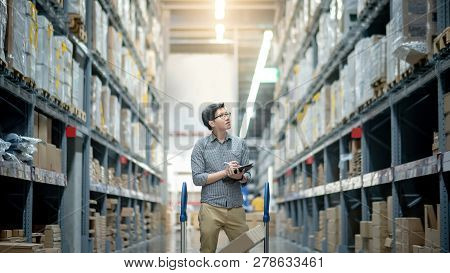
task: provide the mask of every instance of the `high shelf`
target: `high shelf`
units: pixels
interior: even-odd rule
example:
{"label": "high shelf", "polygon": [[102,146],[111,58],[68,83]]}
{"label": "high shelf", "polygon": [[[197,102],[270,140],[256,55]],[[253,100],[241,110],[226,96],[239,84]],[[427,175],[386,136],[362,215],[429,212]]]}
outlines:
{"label": "high shelf", "polygon": [[[150,106],[151,112],[145,112],[144,105],[138,101],[114,74],[107,61],[98,54],[93,46],[93,9],[94,1],[86,0],[85,19],[84,23],[87,35],[85,42],[69,30],[69,15],[63,6],[58,6],[51,1],[33,0],[39,16],[43,15],[52,23],[55,35],[66,36],[73,45],[73,59],[79,63],[83,72],[82,101],[84,116],[64,109],[59,102],[28,84],[9,67],[2,64],[0,76],[0,102],[2,113],[0,133],[4,136],[9,133],[34,137],[37,116],[51,120],[49,131],[52,136],[50,143],[61,149],[61,173],[33,166],[5,161],[0,162],[0,178],[2,182],[1,200],[5,214],[0,221],[0,229],[23,229],[27,242],[32,242],[33,226],[58,225],[61,230],[61,252],[89,252],[96,251],[113,252],[130,251],[134,249],[142,249],[142,244],[147,243],[162,231],[157,228],[152,230],[151,239],[146,228],[151,215],[161,210],[161,199],[160,185],[164,178],[164,164],[155,161],[155,153],[162,153],[154,147],[163,146],[162,130],[157,121],[161,118],[161,110],[158,92],[153,80],[135,79],[142,81],[148,95],[147,102]],[[94,74],[118,98],[120,109],[129,109],[131,113],[131,121],[143,127],[143,142],[139,148],[145,152],[138,154],[129,147],[125,147],[111,136],[93,125],[92,118],[92,83]],[[101,7],[107,12],[109,23],[119,31],[124,38],[124,45],[131,55],[138,67],[141,75],[145,74],[144,62],[119,17],[113,10],[109,1],[100,0]],[[114,221],[115,230],[114,243],[107,238],[105,244],[96,246],[93,237],[93,224],[110,225],[109,221]],[[157,14],[155,1],[139,1],[151,6],[150,18],[145,18],[140,9],[136,9],[137,19],[143,29],[149,30],[153,14]],[[93,181],[93,160],[98,160],[101,165],[103,181]],[[128,226],[130,238],[122,239],[120,230]],[[130,208],[133,213],[128,216],[120,215],[123,208]],[[157,56],[159,66],[163,61],[165,56]],[[148,113],[154,116],[153,121],[148,121]],[[123,245],[124,239],[129,244],[126,250]],[[110,217],[113,212],[116,216],[115,220]],[[153,48],[156,48],[154,41],[150,41]]]}

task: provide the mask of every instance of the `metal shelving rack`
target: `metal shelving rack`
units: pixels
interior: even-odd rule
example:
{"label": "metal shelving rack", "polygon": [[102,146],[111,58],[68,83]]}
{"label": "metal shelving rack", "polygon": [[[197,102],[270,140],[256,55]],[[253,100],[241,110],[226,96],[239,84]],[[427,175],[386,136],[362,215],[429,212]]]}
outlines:
{"label": "metal shelving rack", "polygon": [[[306,248],[309,244],[308,239],[318,228],[318,211],[340,205],[340,244],[336,250],[340,252],[353,252],[353,240],[358,228],[353,225],[355,221],[370,220],[371,202],[385,199],[390,194],[393,198],[393,217],[421,216],[424,203],[440,204],[440,242],[441,252],[449,252],[449,188],[450,154],[445,147],[445,123],[443,95],[449,91],[450,56],[448,48],[435,56],[422,67],[416,70],[367,107],[322,137],[317,142],[275,171],[275,178],[278,185],[278,197],[276,201],[280,209],[284,209],[288,217],[292,218],[295,225],[303,229],[302,237],[298,241]],[[373,5],[366,7],[359,19],[356,28],[352,28],[344,37],[320,72],[318,77],[308,91],[306,97],[300,101],[290,114],[280,132],[275,132],[275,141],[282,139],[286,126],[295,120],[295,116],[336,70],[351,51],[356,43],[366,32],[378,14],[390,1],[378,1]],[[362,128],[362,174],[355,177],[349,177],[347,164],[339,165],[340,157],[348,153],[348,145],[353,128]],[[287,194],[283,191],[289,181],[295,181],[298,174],[303,175],[304,185],[307,175],[312,176],[312,188],[305,187],[296,192]],[[430,140],[436,130],[439,134],[439,154],[432,155]],[[317,163],[323,159],[325,180],[323,185],[317,185]],[[449,16],[438,12],[438,33],[448,25]],[[303,42],[299,47],[298,52],[303,52],[310,42]],[[304,41],[312,41],[315,32],[310,32]],[[281,86],[285,87],[287,75],[282,78]],[[414,118],[418,117],[417,121],[412,122],[407,119],[410,115]],[[322,246],[323,251],[327,252],[327,239]],[[395,237],[395,223],[391,232]],[[422,132],[417,127],[423,125]],[[425,121],[419,117],[425,115]],[[416,136],[410,132],[417,132]]]}
{"label": "metal shelving rack", "polygon": [[[60,225],[62,234],[62,252],[92,252],[92,243],[89,237],[89,201],[94,194],[102,206],[101,214],[106,216],[106,197],[118,198],[118,208],[137,204],[141,209],[141,217],[145,203],[149,203],[153,211],[161,202],[161,195],[138,192],[135,181],[129,180],[129,190],[90,181],[90,147],[96,144],[102,151],[108,167],[108,153],[117,155],[114,160],[116,175],[120,175],[122,167],[126,169],[129,175],[144,173],[146,187],[158,185],[164,175],[151,164],[149,151],[146,152],[146,158],[140,158],[117,144],[112,144],[99,132],[91,127],[90,107],[91,81],[94,68],[119,96],[121,103],[132,110],[133,120],[142,122],[146,130],[147,148],[152,138],[159,142],[164,139],[146,124],[143,113],[127,92],[112,75],[105,63],[99,64],[99,60],[92,49],[92,9],[93,1],[86,0],[86,24],[88,36],[87,45],[78,40],[68,29],[63,9],[51,6],[48,1],[35,0],[39,15],[45,15],[53,25],[56,35],[67,35],[74,45],[74,55],[81,56],[81,62],[84,66],[84,109],[86,116],[86,123],[66,112],[50,101],[39,95],[37,91],[29,88],[21,82],[11,79],[9,71],[3,70],[0,74],[0,84],[2,104],[20,108],[24,117],[21,130],[17,133],[28,136],[33,136],[34,110],[43,113],[58,123],[60,136],[58,146],[62,151],[62,173],[60,174],[22,164],[6,162],[0,163],[0,176],[10,181],[11,193],[3,192],[6,202],[17,198],[20,206],[12,205],[19,208],[21,219],[10,225],[16,228],[23,228],[28,242],[31,242],[33,219],[33,208],[36,202],[49,202],[35,199],[34,193],[37,187],[43,187],[44,191],[49,190],[54,200],[52,208],[56,220],[45,224],[52,224],[56,222]],[[116,22],[117,16],[112,16],[109,4],[106,5],[109,19],[127,38],[125,43],[130,49],[142,73],[144,68],[131,41],[120,22]],[[138,249],[149,242],[146,238],[138,240],[136,238],[127,250]],[[66,127],[76,127],[76,138],[66,138]],[[81,180],[81,196],[77,196],[76,181],[71,180],[76,178]],[[116,238],[116,251],[122,251],[120,233]],[[78,223],[68,221],[72,214],[76,214],[81,217],[74,220]],[[120,156],[126,159],[127,163],[121,167]],[[80,159],[78,168],[73,166],[76,159]],[[120,222],[120,210],[118,210],[116,223]],[[144,218],[140,217],[141,226],[144,227]],[[82,201],[75,206],[74,198]],[[80,237],[73,237],[74,233],[80,234]],[[148,90],[155,90],[150,85]],[[104,6],[106,1],[100,1]]]}

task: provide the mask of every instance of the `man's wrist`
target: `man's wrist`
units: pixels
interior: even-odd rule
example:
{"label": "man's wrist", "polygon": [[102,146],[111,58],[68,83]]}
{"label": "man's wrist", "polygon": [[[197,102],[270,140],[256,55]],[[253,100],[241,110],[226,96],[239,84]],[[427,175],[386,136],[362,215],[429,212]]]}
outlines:
{"label": "man's wrist", "polygon": [[227,178],[228,176],[228,174],[226,170],[222,170],[222,174],[223,178]]}

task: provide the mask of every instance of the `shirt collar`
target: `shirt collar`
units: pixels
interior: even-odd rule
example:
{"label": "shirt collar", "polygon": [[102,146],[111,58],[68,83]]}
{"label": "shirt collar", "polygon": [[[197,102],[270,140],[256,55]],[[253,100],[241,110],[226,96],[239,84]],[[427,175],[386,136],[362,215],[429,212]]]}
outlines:
{"label": "shirt collar", "polygon": [[[217,139],[217,135],[216,137],[211,131],[211,133],[209,137],[210,142],[212,142]],[[227,141],[231,139],[230,133],[229,135],[227,132],[226,136],[225,141]]]}

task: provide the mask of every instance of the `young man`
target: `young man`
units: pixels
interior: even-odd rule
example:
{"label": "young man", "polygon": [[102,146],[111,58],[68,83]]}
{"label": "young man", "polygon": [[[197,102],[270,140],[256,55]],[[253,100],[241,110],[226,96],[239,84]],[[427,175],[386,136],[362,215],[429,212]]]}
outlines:
{"label": "young man", "polygon": [[248,163],[249,152],[247,146],[243,140],[237,137],[229,135],[227,132],[231,127],[230,113],[228,112],[223,103],[209,105],[202,113],[202,119],[205,126],[212,131],[210,135],[202,138],[195,144],[191,157],[191,164],[193,181],[195,185],[202,186],[201,197],[201,207],[199,212],[201,252],[212,253],[216,252],[218,238],[220,230],[223,229],[230,241],[232,241],[247,230],[245,211],[242,206],[243,202],[243,197],[241,191],[241,185],[250,181],[250,173],[239,172],[237,168]]}

